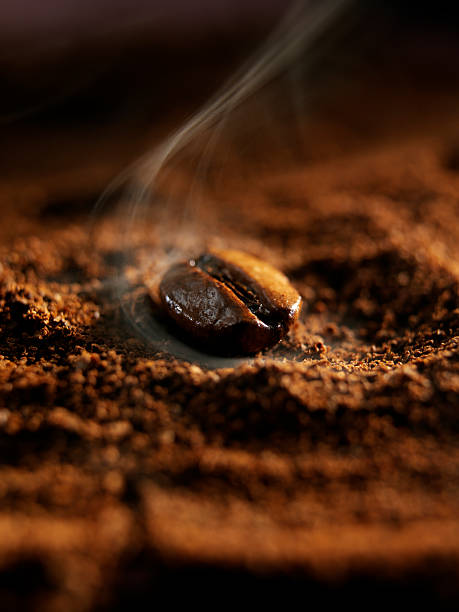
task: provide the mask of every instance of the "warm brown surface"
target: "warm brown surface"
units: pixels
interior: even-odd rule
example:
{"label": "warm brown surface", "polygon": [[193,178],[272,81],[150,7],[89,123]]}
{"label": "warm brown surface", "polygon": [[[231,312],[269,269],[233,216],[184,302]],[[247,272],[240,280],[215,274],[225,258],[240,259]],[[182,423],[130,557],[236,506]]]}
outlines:
{"label": "warm brown surface", "polygon": [[[107,219],[97,247],[87,245],[87,222],[94,195],[127,160],[130,150],[119,155],[96,148],[86,153],[76,132],[51,143],[48,157],[3,177],[0,312],[0,597],[3,610],[36,605],[45,610],[90,610],[105,606],[125,608],[146,596],[153,603],[164,593],[172,600],[183,592],[202,599],[209,581],[222,589],[226,599],[243,588],[261,597],[321,595],[323,602],[371,596],[385,603],[422,601],[453,606],[459,594],[459,455],[458,444],[459,370],[459,176],[450,128],[459,117],[449,114],[436,130],[374,140],[343,155],[337,153],[297,164],[275,163],[252,182],[227,179],[221,201],[234,203],[225,223],[230,248],[245,248],[285,271],[308,305],[291,337],[264,359],[232,368],[210,370],[157,353],[122,322],[119,304],[107,290],[120,246],[116,222]],[[154,251],[160,237],[154,226],[144,232],[137,260]],[[59,142],[70,142],[59,157]],[[327,142],[335,143],[331,127]]]}

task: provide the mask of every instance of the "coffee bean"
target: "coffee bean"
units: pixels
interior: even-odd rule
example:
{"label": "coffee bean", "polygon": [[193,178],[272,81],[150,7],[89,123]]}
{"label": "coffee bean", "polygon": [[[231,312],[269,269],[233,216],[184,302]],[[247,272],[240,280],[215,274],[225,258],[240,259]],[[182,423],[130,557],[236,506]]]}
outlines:
{"label": "coffee bean", "polygon": [[276,343],[286,335],[299,314],[302,301],[300,296],[282,273],[266,262],[238,250],[214,250],[189,261],[176,264],[167,271],[160,284],[159,291],[161,302],[166,312],[185,335],[212,352],[230,355],[255,353]]}

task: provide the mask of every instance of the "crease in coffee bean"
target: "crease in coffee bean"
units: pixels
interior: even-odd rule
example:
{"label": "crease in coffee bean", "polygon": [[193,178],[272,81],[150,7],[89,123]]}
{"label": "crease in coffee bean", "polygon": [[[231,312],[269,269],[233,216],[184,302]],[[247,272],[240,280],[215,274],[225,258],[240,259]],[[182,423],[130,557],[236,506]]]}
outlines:
{"label": "crease in coffee bean", "polygon": [[231,289],[236,296],[247,306],[252,313],[268,325],[274,323],[269,312],[259,301],[254,291],[247,286],[233,278],[226,266],[219,269],[215,262],[215,258],[208,254],[204,254],[197,259],[196,266]]}

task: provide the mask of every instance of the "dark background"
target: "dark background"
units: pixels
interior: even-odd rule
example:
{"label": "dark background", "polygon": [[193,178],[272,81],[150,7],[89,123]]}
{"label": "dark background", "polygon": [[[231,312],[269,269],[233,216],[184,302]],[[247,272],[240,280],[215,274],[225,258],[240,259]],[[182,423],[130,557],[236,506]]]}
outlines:
{"label": "dark background", "polygon": [[[280,0],[227,1],[223,0],[153,2],[149,0],[107,0],[68,2],[24,0],[2,3],[0,10],[0,85],[3,93],[0,103],[1,120],[3,124],[59,109],[82,115],[129,107],[126,112],[132,112],[132,98],[146,99],[148,109],[162,113],[174,106],[183,106],[184,99],[192,108],[195,95],[197,104],[223,82],[232,69],[250,54],[279,21],[288,4]],[[331,47],[327,60],[341,67],[365,61],[376,67],[381,58],[403,65],[409,64],[415,54],[428,71],[457,68],[457,46],[458,21],[454,2],[398,2],[394,0],[355,0],[331,38]],[[411,42],[408,55],[407,38]]]}
{"label": "dark background", "polygon": [[[108,179],[194,113],[261,44],[287,11],[283,0],[224,1],[179,1],[161,2],[117,0],[46,2],[38,4],[31,0],[2,3],[0,10],[0,131],[4,145],[0,155],[0,170],[4,176],[37,171],[44,162],[75,164],[61,155],[63,137],[72,132],[74,156],[101,158],[97,143],[120,152],[119,159],[107,174]],[[459,70],[458,22],[454,2],[403,2],[380,0],[356,0],[324,35],[312,54],[302,54],[289,69],[301,98],[300,113],[314,124],[316,112],[322,113],[324,121],[345,126],[345,135],[337,147],[340,151],[354,139],[381,138],[383,130],[405,130],[430,124],[456,104]],[[284,94],[286,84],[279,84],[263,100],[267,117],[292,103]],[[256,111],[246,116],[246,124],[259,123],[258,135],[265,136],[265,127]],[[280,116],[276,120],[287,124],[291,119]],[[381,123],[379,114],[391,117]]]}

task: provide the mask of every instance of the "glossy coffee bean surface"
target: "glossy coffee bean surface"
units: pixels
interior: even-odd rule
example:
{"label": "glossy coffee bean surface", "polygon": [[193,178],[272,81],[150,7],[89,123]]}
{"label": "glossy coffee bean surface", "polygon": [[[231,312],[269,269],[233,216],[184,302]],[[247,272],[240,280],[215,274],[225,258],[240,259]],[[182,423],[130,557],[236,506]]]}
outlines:
{"label": "glossy coffee bean surface", "polygon": [[164,310],[188,339],[213,352],[226,355],[251,354],[273,345],[286,335],[299,314],[302,300],[285,275],[268,263],[238,250],[213,250],[191,260],[173,265],[165,274],[160,284],[159,293]]}

